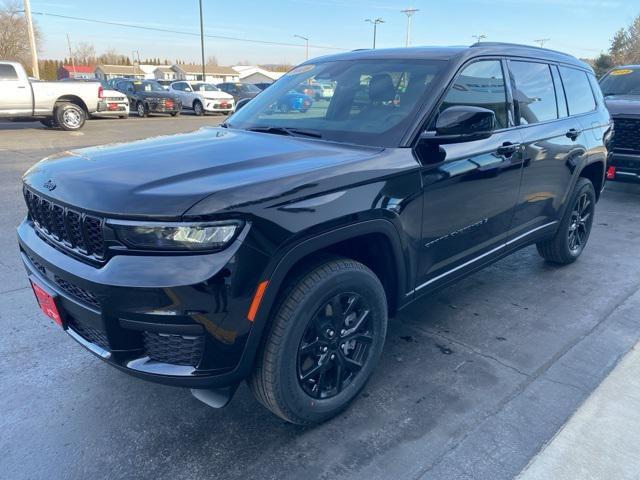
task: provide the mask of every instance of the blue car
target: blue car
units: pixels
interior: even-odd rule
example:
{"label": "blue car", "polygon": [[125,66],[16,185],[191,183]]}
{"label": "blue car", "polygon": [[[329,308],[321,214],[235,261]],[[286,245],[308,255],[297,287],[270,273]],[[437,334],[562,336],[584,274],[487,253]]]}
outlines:
{"label": "blue car", "polygon": [[313,104],[313,100],[310,96],[295,91],[291,91],[280,98],[270,107],[275,111],[286,113],[292,111],[306,112]]}

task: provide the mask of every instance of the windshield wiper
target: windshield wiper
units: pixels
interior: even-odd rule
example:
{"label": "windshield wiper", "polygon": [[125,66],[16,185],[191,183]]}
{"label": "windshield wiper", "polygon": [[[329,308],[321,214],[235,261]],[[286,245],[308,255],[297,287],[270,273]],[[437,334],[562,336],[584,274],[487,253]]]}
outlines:
{"label": "windshield wiper", "polygon": [[276,134],[292,136],[303,136],[315,138],[322,138],[322,135],[316,131],[294,128],[271,126],[267,126],[265,127],[254,127],[246,129],[249,131]]}

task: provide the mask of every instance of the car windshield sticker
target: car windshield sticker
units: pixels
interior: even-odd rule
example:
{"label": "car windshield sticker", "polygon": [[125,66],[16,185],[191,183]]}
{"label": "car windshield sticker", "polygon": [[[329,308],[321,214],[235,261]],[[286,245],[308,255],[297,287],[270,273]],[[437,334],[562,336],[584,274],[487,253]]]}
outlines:
{"label": "car windshield sticker", "polygon": [[627,75],[633,73],[633,70],[629,69],[621,69],[619,70],[615,70],[611,72],[611,75],[614,76]]}

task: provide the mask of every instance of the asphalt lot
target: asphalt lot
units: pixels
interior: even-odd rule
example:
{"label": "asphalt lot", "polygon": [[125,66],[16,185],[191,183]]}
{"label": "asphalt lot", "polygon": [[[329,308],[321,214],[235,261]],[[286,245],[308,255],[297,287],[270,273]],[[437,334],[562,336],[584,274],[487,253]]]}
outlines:
{"label": "asphalt lot", "polygon": [[139,381],[101,363],[38,312],[17,253],[15,228],[25,213],[19,177],[34,161],[65,149],[190,130],[220,122],[224,117],[184,117],[90,121],[80,133],[49,131],[34,123],[0,125],[0,329],[0,477],[10,479],[70,478],[195,479],[360,479],[506,479],[514,477],[556,432],[640,337],[640,241],[640,186],[610,184],[597,208],[592,236],[583,257],[576,264],[560,269],[543,263],[532,246],[428,298],[416,302],[392,320],[380,367],[360,398],[343,415],[317,428],[303,428],[286,424],[261,407],[243,385],[230,406],[222,410],[209,409],[184,390]]}

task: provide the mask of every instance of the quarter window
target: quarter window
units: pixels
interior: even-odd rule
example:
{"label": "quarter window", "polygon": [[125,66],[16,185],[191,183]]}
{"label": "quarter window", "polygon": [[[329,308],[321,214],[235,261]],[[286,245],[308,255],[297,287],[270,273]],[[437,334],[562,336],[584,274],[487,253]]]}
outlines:
{"label": "quarter window", "polygon": [[2,64],[4,65],[0,65],[0,80],[16,80],[18,77],[14,67],[12,65]]}
{"label": "quarter window", "polygon": [[440,111],[452,106],[475,106],[492,110],[496,113],[497,128],[504,128],[508,126],[507,114],[508,110],[505,83],[500,60],[485,60],[473,63],[465,68],[457,78],[445,98],[441,106]]}
{"label": "quarter window", "polygon": [[557,119],[558,115],[554,85],[549,65],[542,63],[510,61],[510,69],[515,83],[514,98],[516,102],[516,113],[520,125],[527,125]]}
{"label": "quarter window", "polygon": [[569,115],[575,115],[590,112],[594,110],[596,106],[595,99],[586,72],[568,67],[559,67],[565,89],[569,111]]}
{"label": "quarter window", "polygon": [[559,117],[564,118],[568,116],[568,111],[567,107],[566,96],[564,92],[564,89],[557,66],[552,66],[551,69],[552,69],[553,79],[555,87],[556,95],[558,106]]}

